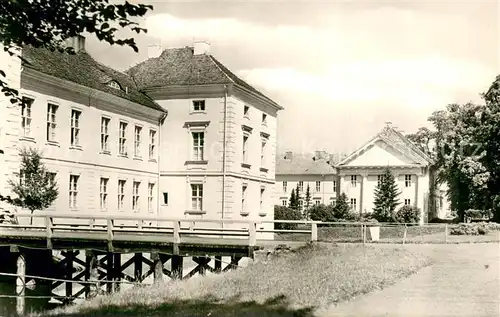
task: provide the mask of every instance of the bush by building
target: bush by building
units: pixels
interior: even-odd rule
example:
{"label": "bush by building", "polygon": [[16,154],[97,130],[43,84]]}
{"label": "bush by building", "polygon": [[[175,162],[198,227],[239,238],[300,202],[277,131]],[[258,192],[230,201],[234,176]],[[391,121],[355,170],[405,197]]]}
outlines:
{"label": "bush by building", "polygon": [[[274,219],[277,220],[302,220],[302,214],[300,211],[285,206],[281,206],[275,205],[274,208]],[[292,230],[296,229],[298,224],[294,223],[275,223],[274,225],[275,229],[282,230]]]}

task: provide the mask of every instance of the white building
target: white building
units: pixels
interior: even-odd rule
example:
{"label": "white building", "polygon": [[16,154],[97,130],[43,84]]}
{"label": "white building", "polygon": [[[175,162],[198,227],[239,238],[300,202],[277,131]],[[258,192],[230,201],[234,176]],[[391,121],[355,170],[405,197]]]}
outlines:
{"label": "white building", "polygon": [[22,96],[28,101],[27,106],[12,105],[2,96],[0,100],[1,117],[0,148],[0,190],[4,196],[9,194],[8,180],[19,173],[18,148],[23,147],[35,147],[42,150],[44,161],[51,172],[55,173],[59,186],[59,197],[49,210],[57,212],[110,213],[137,214],[193,218],[232,218],[273,219],[272,194],[274,187],[277,114],[281,107],[235,75],[210,54],[208,43],[197,43],[192,47],[161,51],[158,47],[149,47],[150,58],[124,73],[116,71],[97,62],[86,52],[84,37],[78,37],[72,44],[78,52],[75,56],[26,47],[22,51],[25,63],[2,54],[0,66],[9,73],[11,85],[20,89]]}

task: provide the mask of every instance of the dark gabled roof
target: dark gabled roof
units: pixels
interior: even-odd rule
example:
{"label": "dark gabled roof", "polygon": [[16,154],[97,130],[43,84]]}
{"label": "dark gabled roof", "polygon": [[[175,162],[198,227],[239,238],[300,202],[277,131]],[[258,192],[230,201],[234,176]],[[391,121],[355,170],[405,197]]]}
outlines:
{"label": "dark gabled roof", "polygon": [[331,165],[335,162],[331,162],[327,159],[316,159],[311,155],[295,155],[290,159],[283,156],[279,156],[276,160],[276,169],[275,174],[278,175],[331,175],[336,174],[336,169]]}
{"label": "dark gabled roof", "polygon": [[[139,91],[132,77],[124,73],[112,69],[96,61],[87,53],[82,51],[73,55],[57,52],[52,52],[46,49],[40,48],[34,48],[30,46],[26,46],[22,48],[23,66],[40,72],[84,86],[102,91],[128,100],[156,110],[165,111],[155,101],[145,94]],[[108,85],[112,81],[116,81],[124,90],[126,86],[127,91],[110,87]]]}
{"label": "dark gabled roof", "polygon": [[192,47],[165,49],[158,58],[150,58],[128,69],[126,73],[133,77],[140,90],[145,89],[169,86],[188,86],[218,84],[235,84],[257,95],[281,109],[282,108],[269,98],[233,73],[226,67],[211,55],[207,54],[194,55]]}

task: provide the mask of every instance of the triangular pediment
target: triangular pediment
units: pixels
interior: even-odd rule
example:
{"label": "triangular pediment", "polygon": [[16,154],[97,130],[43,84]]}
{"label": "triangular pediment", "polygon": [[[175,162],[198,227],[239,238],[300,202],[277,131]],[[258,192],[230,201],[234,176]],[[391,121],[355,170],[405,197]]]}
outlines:
{"label": "triangular pediment", "polygon": [[358,152],[350,156],[342,165],[347,166],[402,166],[414,164],[419,164],[399,151],[391,145],[380,139],[376,139]]}

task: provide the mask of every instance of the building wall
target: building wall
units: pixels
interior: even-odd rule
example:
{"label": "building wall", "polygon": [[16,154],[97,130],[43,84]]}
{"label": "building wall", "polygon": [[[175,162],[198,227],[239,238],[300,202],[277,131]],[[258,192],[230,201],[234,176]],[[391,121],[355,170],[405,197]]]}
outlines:
{"label": "building wall", "polygon": [[[339,180],[337,175],[325,175],[324,177],[320,175],[277,175],[276,179],[274,197],[274,205],[282,205],[285,200],[287,205],[288,205],[292,189],[297,188],[299,181],[303,181],[303,191],[300,196],[304,199],[307,188],[309,184],[311,196],[311,204],[315,204],[317,200],[322,204],[329,204],[337,198],[339,189]],[[316,191],[316,182],[320,181],[320,191]],[[283,182],[286,182],[286,192],[284,189]]]}
{"label": "building wall", "polygon": [[[32,99],[31,110],[31,124],[30,133],[27,137],[21,127],[21,105],[15,105],[14,111],[10,118],[13,128],[8,131],[17,141],[17,146],[8,148],[7,156],[18,157],[18,148],[35,148],[41,151],[44,163],[49,171],[55,173],[59,189],[59,197],[48,210],[53,212],[128,214],[155,214],[157,208],[158,164],[155,157],[149,158],[149,145],[148,136],[150,128],[158,132],[158,111],[149,114],[157,119],[138,119],[142,114],[124,115],[129,109],[124,109],[121,113],[111,110],[111,100],[100,100],[84,94],[80,91],[72,91],[47,82],[36,80],[23,73],[21,94]],[[48,102],[57,106],[55,136],[51,141],[47,140],[47,112]],[[71,109],[82,111],[79,122],[79,146],[71,146]],[[118,155],[118,128],[120,120],[127,122],[128,126],[126,133],[128,156]],[[101,152],[101,119],[102,115],[109,119],[108,134],[109,153]],[[69,187],[70,175],[78,175],[76,207],[69,207]],[[142,126],[142,141],[139,147],[141,157],[134,155],[134,125]],[[100,209],[100,177],[108,179],[106,208]],[[124,205],[122,209],[118,209],[118,179],[125,180]],[[137,210],[132,210],[132,187],[134,181],[139,183],[139,201]],[[152,209],[148,208],[148,183],[154,184]],[[19,171],[19,161],[8,177],[13,178]],[[146,108],[133,103],[133,107]],[[124,101],[118,106],[127,107]]]}

